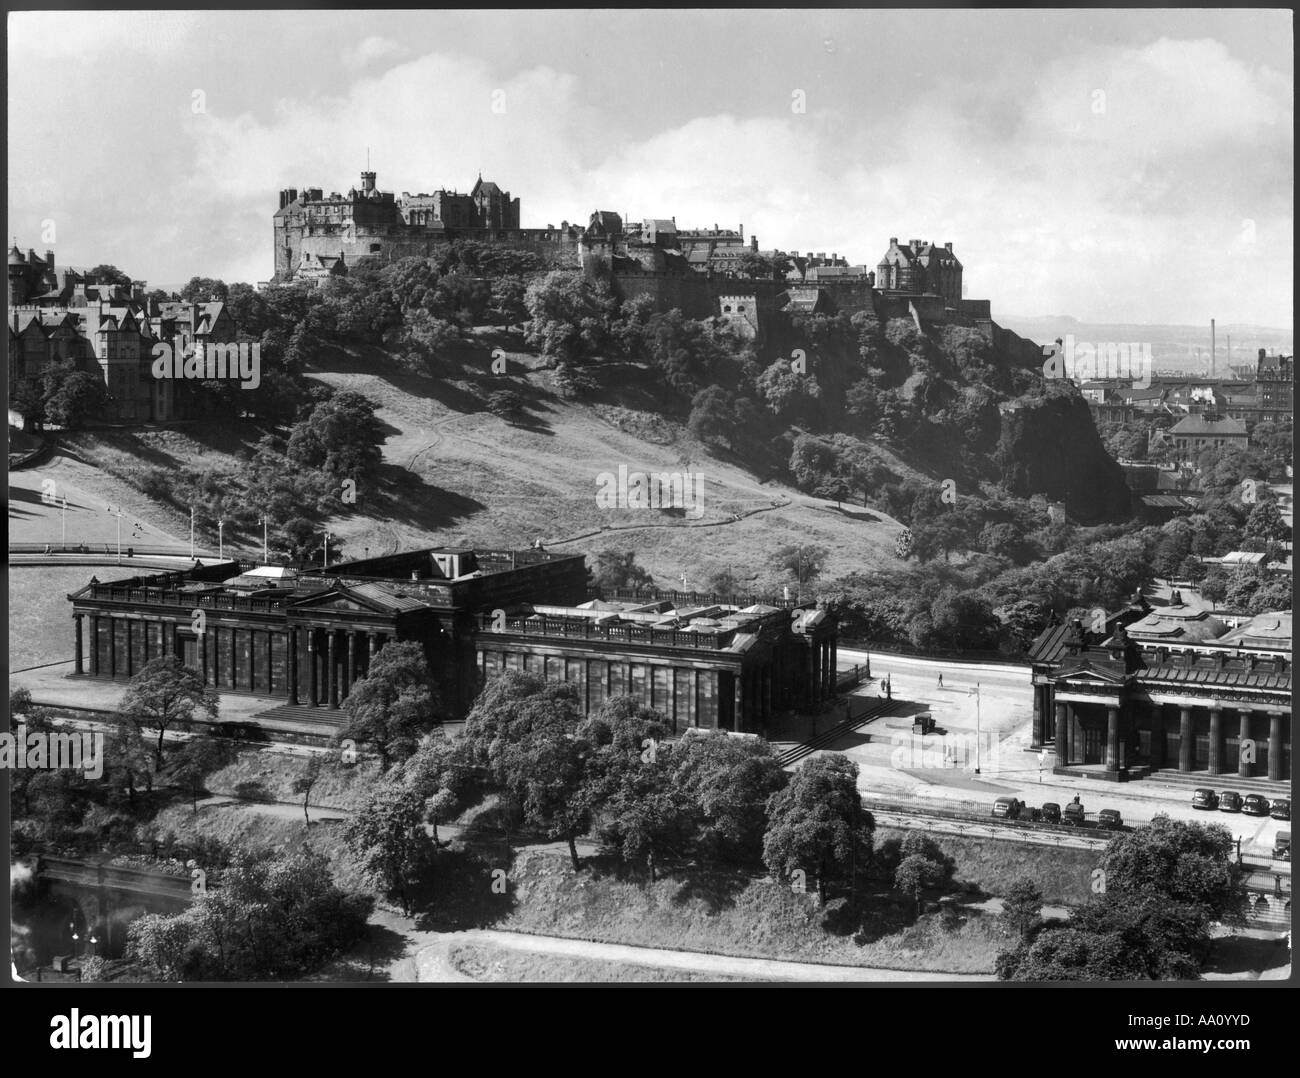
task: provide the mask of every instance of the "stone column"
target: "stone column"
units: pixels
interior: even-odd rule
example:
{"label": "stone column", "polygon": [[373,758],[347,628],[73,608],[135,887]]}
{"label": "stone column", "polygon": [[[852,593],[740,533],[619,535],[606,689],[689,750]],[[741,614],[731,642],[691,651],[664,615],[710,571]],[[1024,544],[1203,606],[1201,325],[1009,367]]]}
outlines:
{"label": "stone column", "polygon": [[118,671],[117,666],[116,635],[115,631],[116,619],[111,617],[108,620],[108,644],[109,666],[109,676],[113,678],[117,677]]}
{"label": "stone column", "polygon": [[1194,744],[1192,713],[1190,708],[1184,706],[1180,711],[1180,733],[1178,770],[1185,773],[1191,771],[1192,767]]}
{"label": "stone column", "polygon": [[287,631],[287,645],[286,659],[288,686],[288,702],[292,705],[300,704],[298,689],[297,632],[296,627],[290,626]]}
{"label": "stone column", "polygon": [[691,698],[689,706],[689,712],[690,726],[699,727],[699,679],[700,673],[698,668],[691,671]]}
{"label": "stone column", "polygon": [[1212,775],[1222,774],[1223,746],[1222,719],[1222,711],[1220,707],[1214,705],[1210,710],[1209,761],[1208,772]]}
{"label": "stone column", "polygon": [[[257,692],[256,677],[256,652],[257,630],[250,628],[248,631],[249,647],[248,676],[249,692]],[[268,643],[268,658],[269,656],[269,641]]]}
{"label": "stone column", "polygon": [[347,637],[347,667],[345,673],[345,680],[344,691],[345,695],[350,694],[355,673],[355,668],[357,653],[355,632],[348,632]]}
{"label": "stone column", "polygon": [[1041,749],[1044,742],[1044,714],[1043,710],[1044,700],[1043,686],[1035,685],[1033,689],[1033,714],[1031,748]]}
{"label": "stone column", "polygon": [[1056,767],[1067,767],[1069,763],[1069,722],[1066,712],[1066,705],[1058,701],[1055,705],[1055,733]]}
{"label": "stone column", "polygon": [[319,706],[318,671],[318,666],[316,644],[316,629],[309,626],[306,630],[307,635],[309,692],[309,706],[314,708]]}
{"label": "stone column", "polygon": [[744,679],[744,667],[734,675],[733,679],[734,685],[734,711],[732,725],[732,729],[738,732],[741,728],[741,717],[743,713],[744,695],[743,683]]}
{"label": "stone column", "polygon": [[1277,782],[1283,778],[1282,761],[1282,744],[1281,729],[1283,714],[1279,711],[1270,711],[1269,719],[1268,778]]}
{"label": "stone column", "polygon": [[337,633],[335,629],[331,628],[327,630],[327,692],[329,709],[338,709],[339,704],[338,695],[338,682],[336,664],[336,641]]}
{"label": "stone column", "polygon": [[1251,708],[1239,708],[1238,773],[1239,777],[1251,777],[1253,769],[1251,763],[1245,759],[1244,744],[1250,737],[1251,729]]}
{"label": "stone column", "polygon": [[226,630],[229,636],[231,647],[230,686],[232,690],[238,688],[238,654],[239,632],[234,627],[230,627]]}
{"label": "stone column", "polygon": [[1111,706],[1106,708],[1107,718],[1107,739],[1105,753],[1105,767],[1108,772],[1117,772],[1119,768],[1119,733],[1118,728],[1119,712],[1117,707]]}
{"label": "stone column", "polygon": [[133,673],[132,635],[132,621],[129,619],[124,619],[125,641],[125,673],[129,678]]}
{"label": "stone column", "polygon": [[79,675],[84,674],[83,657],[83,645],[82,622],[81,614],[74,614],[73,616],[75,635],[75,673]]}

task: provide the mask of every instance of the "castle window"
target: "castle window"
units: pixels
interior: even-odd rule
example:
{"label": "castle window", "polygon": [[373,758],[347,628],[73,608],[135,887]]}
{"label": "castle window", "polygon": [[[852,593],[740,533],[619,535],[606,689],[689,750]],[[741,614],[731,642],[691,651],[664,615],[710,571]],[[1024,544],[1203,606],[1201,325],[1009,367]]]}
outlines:
{"label": "castle window", "polygon": [[745,312],[746,309],[744,305],[739,305],[737,308],[738,312]]}
{"label": "castle window", "polygon": [[732,309],[730,305],[727,305],[723,307],[724,313],[731,313]]}
{"label": "castle window", "polygon": [[370,253],[376,253],[382,251],[382,245],[378,243],[371,243],[370,246]]}

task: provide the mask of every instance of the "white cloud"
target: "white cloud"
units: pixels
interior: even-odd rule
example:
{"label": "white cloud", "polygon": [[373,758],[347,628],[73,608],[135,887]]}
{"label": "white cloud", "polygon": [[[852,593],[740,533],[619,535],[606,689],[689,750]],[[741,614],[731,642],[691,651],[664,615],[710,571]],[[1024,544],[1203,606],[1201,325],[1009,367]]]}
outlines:
{"label": "white cloud", "polygon": [[8,14],[8,43],[11,71],[14,59],[21,56],[55,59],[70,58],[83,61],[91,57],[126,51],[136,53],[173,53],[185,48],[198,22],[199,12],[160,11],[156,12],[104,11],[77,11],[67,12],[21,11]]}
{"label": "white cloud", "polygon": [[342,59],[345,66],[355,69],[365,67],[379,60],[392,59],[408,55],[410,51],[408,47],[390,39],[372,35],[364,39],[355,45],[349,46],[343,50]]}

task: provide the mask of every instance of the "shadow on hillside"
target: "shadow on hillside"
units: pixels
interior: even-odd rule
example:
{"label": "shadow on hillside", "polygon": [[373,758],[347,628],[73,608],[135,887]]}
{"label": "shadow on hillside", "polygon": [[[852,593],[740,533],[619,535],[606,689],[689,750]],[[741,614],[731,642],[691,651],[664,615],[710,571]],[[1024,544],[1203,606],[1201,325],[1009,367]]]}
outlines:
{"label": "shadow on hillside", "polygon": [[437,853],[432,873],[417,891],[413,903],[417,929],[429,931],[452,931],[489,927],[510,915],[516,900],[504,882],[511,866],[500,844],[482,846],[476,843],[469,843],[460,848],[444,848]]}
{"label": "shadow on hillside", "polygon": [[734,866],[697,864],[673,871],[673,876],[680,884],[672,898],[674,906],[681,906],[693,900],[703,901],[712,915],[735,906],[737,897],[751,883],[751,877],[745,870]]}
{"label": "shadow on hillside", "polygon": [[[194,442],[211,450],[238,459],[249,457],[256,451],[257,443],[264,435],[277,433],[272,426],[246,419],[232,420],[225,421],[209,420],[177,428]],[[174,467],[179,465],[174,457],[134,440],[131,449],[132,454],[145,463],[169,462]]]}
{"label": "shadow on hillside", "polygon": [[1289,960],[1289,950],[1284,939],[1264,939],[1236,936],[1231,936],[1214,940],[1210,956],[1204,968],[1204,973],[1233,974],[1251,971],[1259,972],[1286,965]]}
{"label": "shadow on hillside", "polygon": [[367,516],[390,523],[401,523],[427,529],[445,528],[466,520],[487,507],[483,502],[458,492],[439,486],[399,465],[385,464],[380,471],[378,490],[367,502]]}
{"label": "shadow on hillside", "polygon": [[390,981],[389,968],[405,956],[409,941],[403,935],[384,925],[372,923],[367,926],[366,938],[353,947],[349,954],[327,967],[328,980],[335,983],[346,982]]}

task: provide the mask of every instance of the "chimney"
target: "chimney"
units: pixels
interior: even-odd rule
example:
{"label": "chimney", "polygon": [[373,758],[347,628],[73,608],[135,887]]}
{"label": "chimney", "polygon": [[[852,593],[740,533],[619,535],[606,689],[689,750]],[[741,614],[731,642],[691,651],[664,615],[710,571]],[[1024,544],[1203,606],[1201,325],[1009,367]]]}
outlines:
{"label": "chimney", "polygon": [[953,248],[953,244],[951,241],[947,241],[945,245],[946,250],[951,253]]}
{"label": "chimney", "polygon": [[754,254],[758,252],[758,241],[756,236],[751,236],[751,250]]}
{"label": "chimney", "polygon": [[47,250],[45,253],[45,260],[49,269],[53,270],[55,266],[55,256],[53,250]]}
{"label": "chimney", "polygon": [[1266,354],[1266,349],[1261,347],[1258,351],[1258,358],[1260,362],[1264,361]]}
{"label": "chimney", "polygon": [[897,237],[891,237],[889,240],[891,247],[897,245],[898,241]]}

